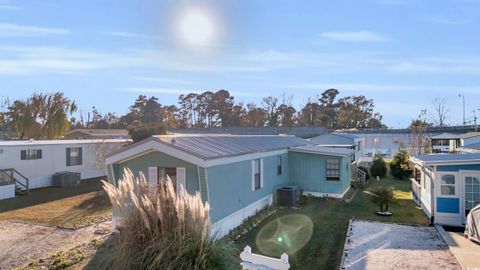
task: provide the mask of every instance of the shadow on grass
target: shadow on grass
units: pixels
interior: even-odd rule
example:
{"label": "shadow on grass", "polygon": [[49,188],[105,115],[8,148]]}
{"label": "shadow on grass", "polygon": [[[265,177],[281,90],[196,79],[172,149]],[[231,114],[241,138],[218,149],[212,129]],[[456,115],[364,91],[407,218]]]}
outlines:
{"label": "shadow on grass", "polygon": [[111,204],[107,195],[104,190],[99,190],[90,198],[81,202],[70,210],[61,215],[57,216],[50,221],[51,225],[59,227],[67,228],[72,229],[76,229],[88,226],[92,224],[101,222],[106,220],[111,219]]}
{"label": "shadow on grass", "polygon": [[93,179],[82,180],[79,186],[75,187],[61,188],[57,188],[53,187],[36,189],[30,191],[30,194],[16,197],[10,199],[2,200],[0,206],[0,213],[21,209],[40,204],[46,203],[71,197],[95,191],[102,191],[102,185],[100,181],[103,178],[95,178]]}

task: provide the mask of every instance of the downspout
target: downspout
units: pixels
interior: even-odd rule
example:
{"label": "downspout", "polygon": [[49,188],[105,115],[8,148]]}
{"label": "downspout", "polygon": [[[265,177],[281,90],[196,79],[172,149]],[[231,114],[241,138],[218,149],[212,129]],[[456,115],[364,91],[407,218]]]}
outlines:
{"label": "downspout", "polygon": [[430,225],[432,225],[433,226],[435,222],[434,216],[435,212],[434,213],[435,205],[435,192],[436,194],[435,186],[434,182],[436,181],[437,171],[437,166],[434,166],[434,169],[433,176],[435,176],[431,178],[431,212]]}

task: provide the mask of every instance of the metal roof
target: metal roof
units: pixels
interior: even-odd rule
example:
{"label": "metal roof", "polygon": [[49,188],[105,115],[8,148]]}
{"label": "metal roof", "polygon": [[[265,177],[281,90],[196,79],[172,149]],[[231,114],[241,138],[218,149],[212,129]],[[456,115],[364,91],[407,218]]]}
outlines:
{"label": "metal roof", "polygon": [[[462,147],[460,148],[464,149],[467,149],[480,150],[480,143],[476,143],[472,144],[469,144]],[[458,149],[460,149],[459,147]]]}
{"label": "metal roof", "polygon": [[480,153],[467,153],[463,154],[438,154],[422,155],[418,155],[413,158],[426,164],[430,164],[432,165],[446,163],[454,163],[469,162],[473,162],[478,161],[480,164]]}
{"label": "metal roof", "polygon": [[124,129],[83,129],[79,128],[81,129],[74,129],[67,132],[63,135],[68,135],[75,132],[78,132],[90,135],[129,135],[128,130]]}
{"label": "metal roof", "polygon": [[434,136],[431,137],[431,139],[460,139],[463,134],[446,133],[441,133],[441,134]]}
{"label": "metal roof", "polygon": [[292,147],[310,144],[310,142],[304,139],[295,136],[277,135],[236,135],[220,134],[216,135],[210,134],[174,134],[172,135],[163,135],[153,136],[154,139],[159,142],[206,160],[225,157],[229,157],[253,153],[262,152],[285,149]]}
{"label": "metal roof", "polygon": [[471,132],[464,134],[460,136],[459,137],[459,138],[464,139],[472,138],[475,137],[480,136],[480,132]]}
{"label": "metal roof", "polygon": [[328,147],[309,145],[302,145],[304,146],[293,147],[288,151],[297,152],[315,154],[329,155],[334,156],[351,156],[354,152],[354,150],[343,148],[338,148]]}
{"label": "metal roof", "polygon": [[319,145],[354,145],[356,141],[354,141],[357,136],[351,134],[339,133],[327,133],[329,134],[324,134],[308,139],[312,142]]}
{"label": "metal roof", "polygon": [[30,146],[51,145],[61,145],[82,144],[86,144],[109,143],[123,143],[131,141],[127,139],[79,139],[77,140],[18,140],[4,141],[0,141],[0,147],[11,146]]}

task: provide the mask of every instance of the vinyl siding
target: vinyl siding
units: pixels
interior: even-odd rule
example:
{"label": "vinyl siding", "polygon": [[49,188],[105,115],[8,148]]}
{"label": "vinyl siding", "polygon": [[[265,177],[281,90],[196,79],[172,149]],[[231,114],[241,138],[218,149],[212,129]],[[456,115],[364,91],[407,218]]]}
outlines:
{"label": "vinyl siding", "polygon": [[114,165],[115,181],[119,182],[118,181],[123,175],[124,169],[128,168],[138,177],[141,171],[148,178],[148,167],[186,167],[186,188],[189,193],[193,194],[197,191],[199,191],[198,176],[198,169],[196,165],[187,162],[166,154],[158,152],[152,152],[133,159]]}
{"label": "vinyl siding", "polygon": [[263,180],[264,186],[258,190],[252,191],[252,160],[243,161],[229,164],[216,166],[207,168],[209,196],[210,194],[211,215],[212,221],[215,222],[255,202],[267,196],[272,194],[275,187],[289,182],[288,154],[282,154],[283,163],[282,175],[277,175],[277,155],[275,155],[263,158]]}
{"label": "vinyl siding", "polygon": [[330,157],[333,158],[341,158],[340,173],[340,181],[326,181],[326,160],[328,156],[313,154],[290,152],[289,154],[290,180],[291,182],[299,185],[304,191],[326,193],[335,193],[340,194],[347,190],[350,185],[351,178],[350,167],[351,165],[350,158],[342,157]]}

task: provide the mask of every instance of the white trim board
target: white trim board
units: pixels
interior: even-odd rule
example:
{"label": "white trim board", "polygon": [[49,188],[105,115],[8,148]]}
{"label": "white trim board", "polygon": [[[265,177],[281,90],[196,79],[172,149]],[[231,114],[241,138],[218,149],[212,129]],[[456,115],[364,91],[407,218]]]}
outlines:
{"label": "white trim board", "polygon": [[316,197],[326,197],[333,198],[342,199],[349,190],[350,189],[350,185],[344,192],[340,194],[338,193],[327,193],[308,191],[303,191],[304,195],[310,195]]}
{"label": "white trim board", "polygon": [[206,168],[214,166],[227,164],[266,157],[288,153],[288,148],[283,149],[253,153],[230,157],[225,157],[208,160],[203,159],[175,148],[163,143],[159,142],[152,138],[151,139],[120,152],[111,156],[106,158],[106,164],[122,163],[140,156],[156,151],[172,156],[198,166]]}
{"label": "white trim board", "polygon": [[212,235],[220,238],[226,235],[233,229],[237,227],[243,223],[245,219],[256,214],[260,210],[267,206],[272,204],[273,200],[272,195],[270,194],[239,210],[229,215],[214,223],[212,227]]}

